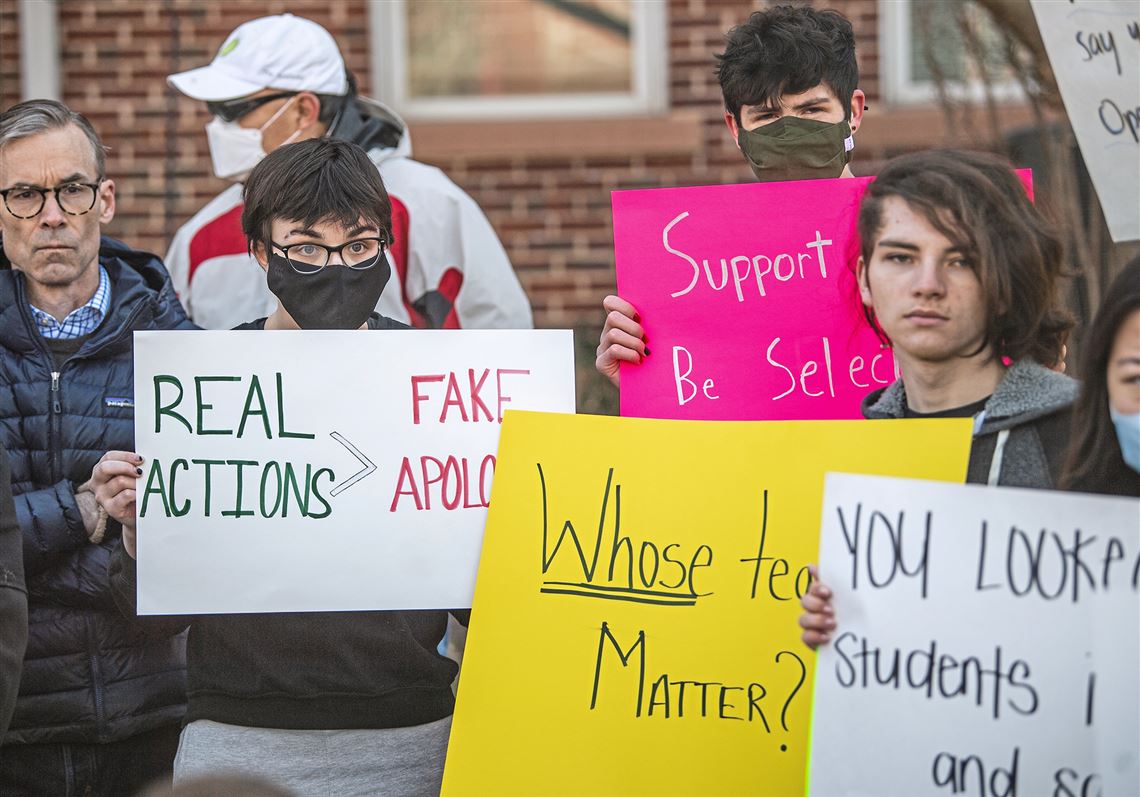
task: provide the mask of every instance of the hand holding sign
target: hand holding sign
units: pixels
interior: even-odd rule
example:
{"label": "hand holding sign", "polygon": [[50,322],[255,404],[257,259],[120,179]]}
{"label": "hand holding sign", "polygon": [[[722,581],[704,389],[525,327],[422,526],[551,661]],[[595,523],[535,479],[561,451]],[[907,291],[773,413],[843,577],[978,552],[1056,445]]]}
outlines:
{"label": "hand holding sign", "polygon": [[607,313],[597,352],[596,369],[610,380],[616,387],[620,386],[620,363],[639,364],[650,352],[645,342],[644,331],[640,323],[640,317],[632,304],[617,296],[609,295],[603,301],[603,308]]}
{"label": "hand holding sign", "polygon": [[134,452],[110,451],[103,455],[93,469],[89,484],[99,504],[108,515],[122,525],[122,539],[124,548],[131,557],[135,558],[136,538],[136,481],[143,473],[141,466],[143,458]]}
{"label": "hand holding sign", "polygon": [[813,565],[809,568],[814,580],[800,602],[804,613],[800,616],[799,623],[804,630],[801,638],[806,645],[813,649],[830,641],[830,635],[836,628],[834,609],[831,603],[832,591],[819,580],[817,568]]}

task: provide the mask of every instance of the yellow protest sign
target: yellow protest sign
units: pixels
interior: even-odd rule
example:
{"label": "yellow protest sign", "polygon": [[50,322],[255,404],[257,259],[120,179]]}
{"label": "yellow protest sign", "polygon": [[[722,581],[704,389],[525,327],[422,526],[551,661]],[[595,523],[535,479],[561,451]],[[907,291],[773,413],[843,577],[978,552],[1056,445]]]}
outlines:
{"label": "yellow protest sign", "polygon": [[804,789],[814,656],[799,642],[798,597],[808,584],[807,563],[816,562],[825,471],[835,471],[963,481],[970,443],[971,420],[758,422],[688,422],[511,412],[504,423],[443,787],[443,795],[799,795]]}

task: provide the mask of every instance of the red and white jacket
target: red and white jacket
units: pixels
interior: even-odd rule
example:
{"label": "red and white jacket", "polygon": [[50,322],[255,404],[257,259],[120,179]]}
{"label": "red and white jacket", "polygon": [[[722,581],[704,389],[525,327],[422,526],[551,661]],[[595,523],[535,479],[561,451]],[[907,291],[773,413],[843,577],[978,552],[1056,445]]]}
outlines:
{"label": "red and white jacket", "polygon": [[[377,167],[391,199],[393,211],[393,241],[389,253],[393,275],[376,306],[380,314],[421,328],[532,328],[531,308],[499,239],[478,205],[440,170],[411,159],[411,139],[403,120],[381,103],[359,97],[331,127],[329,135],[361,143]],[[278,303],[268,289],[264,272],[250,255],[240,226],[242,185],[233,184],[209,203],[176,232],[165,260],[178,295],[192,321],[205,329],[227,329],[272,313]]]}

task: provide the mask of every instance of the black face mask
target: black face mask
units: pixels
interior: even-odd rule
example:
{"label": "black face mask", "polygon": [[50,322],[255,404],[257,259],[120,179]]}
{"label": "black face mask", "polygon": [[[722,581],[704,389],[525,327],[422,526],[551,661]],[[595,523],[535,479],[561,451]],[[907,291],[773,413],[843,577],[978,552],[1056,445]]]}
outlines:
{"label": "black face mask", "polygon": [[285,257],[274,254],[270,256],[268,266],[268,287],[284,308],[302,329],[357,329],[365,323],[375,307],[392,272],[387,259],[381,251],[379,262],[367,269],[359,270],[340,265],[330,265],[313,274],[298,274]]}

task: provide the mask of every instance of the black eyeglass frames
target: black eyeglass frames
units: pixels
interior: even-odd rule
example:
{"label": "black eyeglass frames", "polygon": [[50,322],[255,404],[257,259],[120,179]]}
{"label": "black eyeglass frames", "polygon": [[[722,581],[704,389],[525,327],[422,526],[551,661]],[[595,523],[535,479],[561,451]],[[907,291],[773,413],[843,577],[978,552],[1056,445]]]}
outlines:
{"label": "black eyeglass frames", "polygon": [[372,267],[378,263],[388,245],[387,238],[376,236],[355,239],[334,247],[309,242],[287,245],[282,245],[271,241],[272,245],[283,252],[293,270],[302,274],[313,274],[322,270],[329,262],[333,254],[339,254],[344,265],[352,270],[364,270]]}

